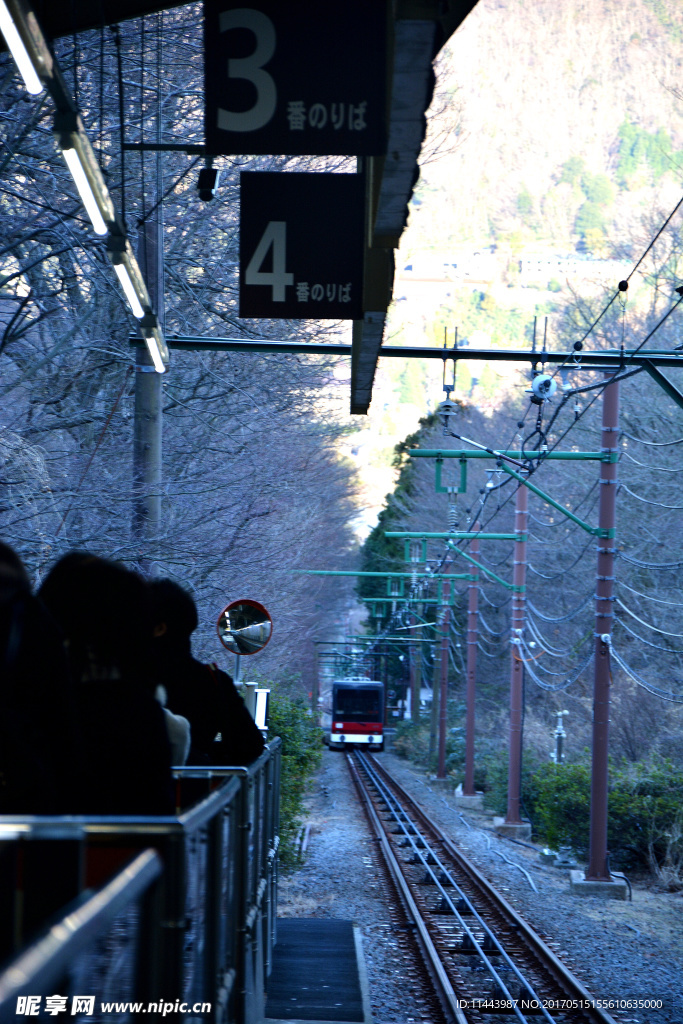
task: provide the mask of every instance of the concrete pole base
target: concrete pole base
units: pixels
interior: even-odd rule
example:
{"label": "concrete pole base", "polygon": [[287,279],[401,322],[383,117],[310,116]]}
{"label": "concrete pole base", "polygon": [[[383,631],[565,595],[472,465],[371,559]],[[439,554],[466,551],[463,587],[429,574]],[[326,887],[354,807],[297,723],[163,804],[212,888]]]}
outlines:
{"label": "concrete pole base", "polygon": [[494,829],[499,835],[520,840],[531,839],[531,822],[512,823],[508,823],[504,817],[494,817],[493,821]]}
{"label": "concrete pole base", "polygon": [[476,810],[483,810],[483,793],[479,792],[467,795],[462,793],[462,786],[459,785],[454,792],[456,806],[463,809]]}
{"label": "concrete pole base", "polygon": [[593,880],[586,880],[584,870],[570,870],[570,891],[574,894],[582,896],[593,896],[604,899],[611,899],[626,900],[628,895],[628,886],[624,879],[612,877],[611,881]]}
{"label": "concrete pole base", "polygon": [[436,776],[429,776],[429,785],[433,788],[447,792],[451,791],[452,784],[452,780],[446,777],[444,778],[439,778]]}

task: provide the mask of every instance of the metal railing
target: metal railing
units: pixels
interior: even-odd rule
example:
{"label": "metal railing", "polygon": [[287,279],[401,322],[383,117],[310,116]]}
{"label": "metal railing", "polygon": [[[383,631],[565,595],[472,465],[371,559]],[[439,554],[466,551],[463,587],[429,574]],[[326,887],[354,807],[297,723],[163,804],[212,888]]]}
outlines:
{"label": "metal railing", "polygon": [[[250,766],[175,769],[179,813],[177,817],[86,817],[72,818],[0,817],[0,888],[13,891],[13,901],[2,900],[0,928],[5,953],[15,947],[0,976],[0,1021],[15,1020],[19,997],[67,996],[69,1020],[161,1020],[169,1004],[195,1007],[186,1020],[209,1020],[224,1024],[259,1024],[263,1020],[266,981],[271,969],[276,920],[281,740],[275,739],[257,761]],[[142,1004],[136,1013],[102,1012],[102,1002]],[[95,996],[95,1007],[72,1014],[75,995]],[[45,902],[42,921],[37,904],[42,892],[61,900],[61,912],[54,916],[54,905]],[[107,881],[93,896],[87,887]]]}

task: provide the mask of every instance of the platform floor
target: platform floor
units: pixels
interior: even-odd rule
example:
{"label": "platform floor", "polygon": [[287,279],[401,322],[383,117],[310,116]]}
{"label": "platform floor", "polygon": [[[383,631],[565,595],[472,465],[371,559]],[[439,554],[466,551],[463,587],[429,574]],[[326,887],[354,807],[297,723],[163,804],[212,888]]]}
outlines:
{"label": "platform floor", "polygon": [[273,967],[268,983],[265,1019],[271,1024],[364,1024],[371,1024],[365,967],[359,931],[350,921],[311,918],[307,919],[283,918],[277,921],[277,941],[274,948]]}

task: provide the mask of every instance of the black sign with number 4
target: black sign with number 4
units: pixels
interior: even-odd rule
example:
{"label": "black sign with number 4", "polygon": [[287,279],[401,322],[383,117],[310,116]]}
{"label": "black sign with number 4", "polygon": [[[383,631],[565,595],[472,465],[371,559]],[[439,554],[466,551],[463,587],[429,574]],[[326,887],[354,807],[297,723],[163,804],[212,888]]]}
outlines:
{"label": "black sign with number 4", "polygon": [[258,318],[362,319],[364,203],[364,178],[357,174],[263,172],[243,172],[240,177],[240,316]]}
{"label": "black sign with number 4", "polygon": [[305,154],[380,155],[386,151],[386,50],[387,0],[205,0],[205,142],[210,154]]}

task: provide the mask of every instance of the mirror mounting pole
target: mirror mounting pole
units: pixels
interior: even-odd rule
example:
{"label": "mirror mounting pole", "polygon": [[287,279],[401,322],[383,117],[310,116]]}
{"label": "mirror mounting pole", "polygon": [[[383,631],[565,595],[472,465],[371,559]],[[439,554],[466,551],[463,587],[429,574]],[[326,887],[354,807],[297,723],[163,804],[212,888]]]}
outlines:
{"label": "mirror mounting pole", "polygon": [[233,681],[236,686],[240,683],[241,665],[241,655],[237,653],[235,654],[234,671],[234,676]]}

